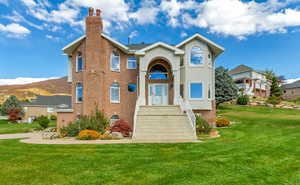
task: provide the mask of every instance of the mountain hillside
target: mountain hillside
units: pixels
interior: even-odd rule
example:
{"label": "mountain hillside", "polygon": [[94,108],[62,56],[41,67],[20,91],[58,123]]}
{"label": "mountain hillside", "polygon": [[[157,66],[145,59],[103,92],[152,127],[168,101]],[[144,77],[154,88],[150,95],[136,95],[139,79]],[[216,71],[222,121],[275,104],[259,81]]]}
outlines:
{"label": "mountain hillside", "polygon": [[25,100],[29,100],[33,98],[37,95],[49,96],[58,95],[70,95],[71,91],[71,84],[67,82],[67,77],[63,77],[63,78],[47,80],[28,84],[18,85],[8,85],[0,86],[0,103],[4,102],[6,98],[7,98],[12,95],[16,95],[18,99],[23,101]]}

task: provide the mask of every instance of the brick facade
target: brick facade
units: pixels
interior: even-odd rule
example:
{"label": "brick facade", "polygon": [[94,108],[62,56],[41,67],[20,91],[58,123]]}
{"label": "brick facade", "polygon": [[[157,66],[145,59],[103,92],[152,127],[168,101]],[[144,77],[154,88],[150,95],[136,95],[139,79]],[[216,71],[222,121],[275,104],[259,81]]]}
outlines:
{"label": "brick facade", "polygon": [[[109,120],[112,115],[118,115],[121,120],[125,120],[132,125],[134,117],[135,107],[138,92],[141,87],[146,88],[145,95],[147,103],[148,99],[148,83],[169,83],[169,99],[168,103],[172,105],[174,102],[175,93],[174,92],[175,81],[173,78],[173,69],[171,65],[167,67],[168,69],[170,79],[164,81],[160,80],[145,80],[145,83],[139,83],[138,78],[142,78],[140,74],[146,73],[142,70],[139,74],[139,59],[137,56],[137,69],[127,69],[127,58],[135,55],[121,49],[117,44],[108,39],[101,34],[102,32],[103,26],[99,11],[98,10],[96,16],[93,15],[93,12],[90,8],[89,15],[86,19],[86,36],[81,40],[79,45],[72,49],[72,53],[67,53],[71,57],[72,91],[72,106],[73,112],[58,112],[58,126],[59,128],[68,124],[80,115],[89,115],[94,112],[96,108],[102,111]],[[195,110],[195,112],[201,113],[206,120],[211,124],[215,123],[216,112],[215,103],[213,100],[212,105],[212,110]],[[120,103],[114,103],[110,102],[110,87],[115,82],[119,83],[120,89]],[[120,71],[111,71],[110,64],[112,52],[117,52],[120,56]],[[76,83],[82,83],[83,87],[83,101],[79,103],[76,100]],[[84,66],[82,72],[76,72],[76,62],[78,54],[81,54]],[[135,92],[128,92],[128,85],[132,83],[136,84],[137,88]],[[161,63],[161,60],[154,60],[156,61]],[[139,87],[139,84],[144,84],[143,86]],[[175,83],[180,83],[180,79],[179,81]],[[177,76],[178,80],[180,75]]]}

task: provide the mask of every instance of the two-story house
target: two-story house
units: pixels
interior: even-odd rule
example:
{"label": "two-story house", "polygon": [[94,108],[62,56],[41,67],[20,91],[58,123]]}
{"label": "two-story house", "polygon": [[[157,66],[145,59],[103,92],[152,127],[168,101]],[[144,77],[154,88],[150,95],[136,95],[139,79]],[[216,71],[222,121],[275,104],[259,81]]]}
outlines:
{"label": "two-story house", "polygon": [[216,115],[215,106],[215,82],[214,73],[215,59],[224,51],[222,47],[199,34],[194,35],[176,45],[172,45],[162,42],[158,42],[151,44],[135,44],[125,45],[104,34],[100,10],[96,10],[96,16],[94,10],[90,7],[89,14],[86,18],[86,34],[63,48],[63,53],[68,56],[69,64],[69,80],[72,85],[72,109],[58,112],[58,128],[68,124],[80,115],[87,115],[94,111],[96,106],[113,122],[119,119],[129,122],[133,127],[133,139],[195,139],[195,113],[201,114],[209,123],[214,124]]}
{"label": "two-story house", "polygon": [[235,83],[241,92],[244,94],[252,96],[264,97],[268,97],[270,93],[270,87],[271,83],[267,80],[266,76],[263,72],[256,70],[252,69],[252,68],[245,65],[240,65],[229,71],[229,72]]}

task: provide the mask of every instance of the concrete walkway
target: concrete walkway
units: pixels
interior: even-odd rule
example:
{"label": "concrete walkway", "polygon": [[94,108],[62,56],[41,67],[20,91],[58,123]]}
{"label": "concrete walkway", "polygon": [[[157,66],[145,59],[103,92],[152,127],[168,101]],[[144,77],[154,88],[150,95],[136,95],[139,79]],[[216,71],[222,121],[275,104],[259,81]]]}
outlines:
{"label": "concrete walkway", "polygon": [[24,133],[20,134],[6,134],[0,135],[0,139],[22,139],[20,140],[22,143],[35,144],[119,144],[140,143],[198,143],[202,141],[198,140],[134,140],[130,139],[110,140],[78,140],[74,138],[67,138],[47,139],[43,139],[40,133]]}

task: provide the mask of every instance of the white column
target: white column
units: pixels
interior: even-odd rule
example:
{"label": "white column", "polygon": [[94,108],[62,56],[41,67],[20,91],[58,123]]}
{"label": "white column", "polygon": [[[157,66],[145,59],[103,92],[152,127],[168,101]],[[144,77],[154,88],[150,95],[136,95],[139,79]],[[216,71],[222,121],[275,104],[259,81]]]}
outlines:
{"label": "white column", "polygon": [[173,85],[174,83],[174,105],[178,105],[179,104],[177,100],[180,95],[180,71],[179,69],[177,70],[173,70],[174,80]]}
{"label": "white column", "polygon": [[145,89],[145,78],[146,72],[144,71],[140,71],[139,91],[139,95],[141,99],[141,105],[146,105]]}
{"label": "white column", "polygon": [[68,80],[66,81],[71,82],[72,82],[72,56],[68,56]]}

